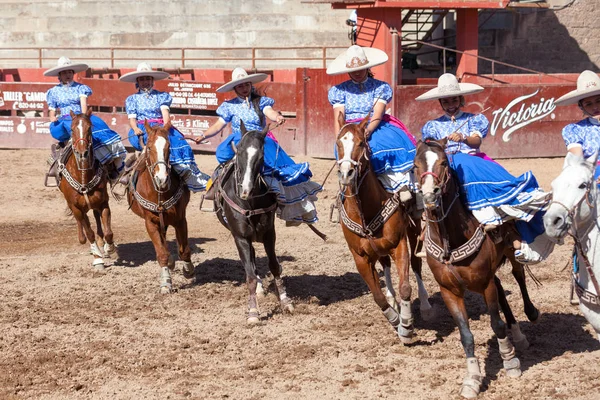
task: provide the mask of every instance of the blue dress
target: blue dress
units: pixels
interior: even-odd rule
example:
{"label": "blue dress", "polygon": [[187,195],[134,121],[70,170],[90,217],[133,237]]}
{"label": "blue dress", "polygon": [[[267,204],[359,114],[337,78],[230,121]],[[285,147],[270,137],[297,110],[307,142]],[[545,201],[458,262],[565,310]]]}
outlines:
{"label": "blue dress", "polygon": [[[379,180],[387,191],[393,193],[405,188],[414,189],[414,180],[411,173],[416,152],[416,146],[404,130],[390,122],[382,120],[375,131],[370,136],[368,142],[372,152],[370,156],[371,164]],[[334,108],[343,106],[346,120],[348,122],[356,122],[360,119],[364,119],[371,111],[376,102],[387,104],[391,101],[393,93],[390,85],[382,81],[369,77],[362,84],[349,80],[333,87],[329,90],[328,97],[330,103]]]}
{"label": "blue dress", "polygon": [[[316,194],[323,189],[320,185],[311,181],[312,173],[307,162],[301,163],[295,163],[280,146],[277,142],[267,135],[264,146],[264,161],[262,175],[273,193],[277,193],[279,206],[278,216],[286,221],[298,223],[313,223],[318,220],[316,208],[314,203],[317,199]],[[233,158],[235,154],[230,143],[238,144],[242,137],[240,121],[243,121],[247,131],[264,129],[252,103],[248,103],[239,97],[222,102],[216,111],[222,122],[231,124],[232,133],[221,142],[216,151],[216,156],[219,163],[223,163]],[[274,106],[274,99],[262,95],[258,107],[263,111]]]}
{"label": "blue dress", "polygon": [[[563,130],[562,133],[563,138],[568,150],[574,147],[581,147],[585,158],[591,157],[596,152],[600,151],[600,122],[594,118],[586,118],[576,123],[567,125]],[[600,175],[600,168],[597,164],[595,171],[594,178],[597,179]]]}
{"label": "blue dress", "polygon": [[[140,90],[126,99],[126,111],[129,118],[135,118],[137,121],[137,125],[142,131],[143,144],[147,144],[147,133],[144,124],[147,119],[150,126],[158,125],[163,126],[161,109],[170,107],[173,98],[167,93],[153,89],[147,93]],[[204,190],[208,181],[209,176],[200,171],[195,161],[194,155],[191,147],[181,133],[172,127],[169,132],[170,154],[169,161],[174,170],[184,179],[189,189],[195,192]],[[137,150],[141,152],[142,148],[138,137],[131,128],[128,134],[129,143]]]}
{"label": "blue dress", "polygon": [[[57,140],[61,142],[67,142],[71,137],[71,127],[72,119],[69,112],[73,111],[76,114],[81,114],[82,110],[81,105],[81,97],[86,98],[92,94],[92,90],[88,86],[77,82],[73,82],[68,85],[59,84],[47,91],[46,97],[49,109],[60,112],[57,121],[50,124],[50,131],[52,136]],[[126,154],[126,150],[122,143],[119,135],[108,127],[108,126],[103,120],[93,114],[91,117],[92,129],[92,138],[94,154],[95,158],[103,164],[115,159],[123,160]],[[118,169],[122,168],[123,163]]]}

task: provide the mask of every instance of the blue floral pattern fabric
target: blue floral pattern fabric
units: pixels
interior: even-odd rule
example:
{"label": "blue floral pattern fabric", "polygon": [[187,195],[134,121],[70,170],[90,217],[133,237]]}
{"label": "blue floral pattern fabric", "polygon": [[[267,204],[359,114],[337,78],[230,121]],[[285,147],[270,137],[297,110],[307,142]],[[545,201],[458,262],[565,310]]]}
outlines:
{"label": "blue floral pattern fabric", "polygon": [[[422,129],[422,140],[428,139],[439,140],[447,137],[455,132],[461,133],[468,136],[480,136],[482,139],[486,137],[489,129],[489,120],[482,114],[475,115],[470,113],[460,112],[453,120],[446,114],[434,120],[428,121]],[[461,142],[448,141],[446,151],[449,153],[454,153],[458,151],[466,153],[476,152],[479,149],[474,149],[465,143]]]}
{"label": "blue floral pattern fabric", "polygon": [[170,94],[153,89],[148,92],[139,91],[126,99],[125,105],[128,118],[134,118],[140,121],[155,119],[162,119],[161,106],[171,107],[172,99]]}
{"label": "blue floral pattern fabric", "polygon": [[69,115],[71,111],[78,115],[82,112],[81,103],[81,96],[87,97],[92,94],[91,88],[86,85],[77,82],[73,82],[68,85],[63,85],[62,83],[48,90],[46,94],[46,99],[50,110],[60,110],[59,116]]}
{"label": "blue floral pattern fabric", "polygon": [[340,106],[344,106],[346,120],[354,120],[360,118],[365,118],[371,111],[376,101],[380,101],[387,104],[391,101],[393,93],[390,85],[385,82],[369,77],[362,83],[357,83],[351,80],[346,81],[338,85],[334,86],[329,90],[328,97],[330,103],[333,107]]}
{"label": "blue floral pattern fabric", "polygon": [[565,144],[569,148],[575,145],[580,145],[582,148],[584,157],[588,158],[600,150],[600,122],[592,118],[587,118],[576,123],[570,124],[563,129],[562,134]]}
{"label": "blue floral pattern fabric", "polygon": [[[255,112],[253,104],[246,101],[238,97],[234,99],[228,100],[222,103],[218,108],[216,112],[225,123],[231,123],[232,132],[235,134],[240,134],[240,120],[243,120],[245,126],[248,131],[253,130],[262,130],[263,127],[260,122],[258,114]],[[274,106],[274,99],[265,96],[261,96],[258,108],[264,112],[265,108]]]}

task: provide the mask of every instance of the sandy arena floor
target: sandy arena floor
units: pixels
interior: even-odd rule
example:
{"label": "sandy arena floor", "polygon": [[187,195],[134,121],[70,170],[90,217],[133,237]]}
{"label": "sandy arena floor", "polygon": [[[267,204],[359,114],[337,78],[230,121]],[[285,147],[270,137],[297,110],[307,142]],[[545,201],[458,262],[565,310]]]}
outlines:
{"label": "sandy arena floor", "polygon": [[[318,203],[321,219],[318,225],[331,239],[324,243],[306,227],[287,228],[278,220],[277,252],[282,263],[287,290],[297,305],[295,315],[282,314],[272,290],[260,304],[264,322],[254,327],[246,327],[246,290],[244,274],[232,238],[212,214],[198,211],[199,195],[193,195],[187,213],[197,279],[192,282],[182,277],[179,264],[174,275],[175,294],[165,296],[158,293],[158,266],[142,220],[128,210],[124,203],[111,202],[118,257],[104,274],[93,272],[87,245],[78,245],[75,220],[65,215],[65,202],[59,190],[42,187],[47,151],[35,150],[0,150],[0,290],[4,293],[0,305],[0,399],[366,399],[455,399],[465,370],[465,360],[457,329],[445,307],[429,270],[424,267],[424,279],[439,315],[433,323],[420,320],[417,301],[413,303],[419,344],[403,347],[374,302],[355,267],[338,226],[328,221],[328,210],[338,187],[332,175]],[[476,345],[476,352],[486,376],[480,399],[598,399],[600,345],[577,307],[569,305],[569,245],[559,246],[547,262],[532,269],[544,286],[528,285],[532,299],[544,315],[537,324],[522,322],[521,326],[532,346],[519,354],[524,375],[517,379],[506,378],[482,297],[473,294],[466,298]],[[562,159],[502,160],[512,174],[531,169],[546,190],[562,166]],[[526,321],[518,289],[507,267],[499,271],[518,319]],[[309,159],[316,180],[321,182],[332,164],[330,160]],[[210,172],[217,163],[212,155],[196,155],[201,169]],[[260,270],[267,271],[264,249],[257,248]],[[175,252],[174,233],[170,231],[171,249]]]}

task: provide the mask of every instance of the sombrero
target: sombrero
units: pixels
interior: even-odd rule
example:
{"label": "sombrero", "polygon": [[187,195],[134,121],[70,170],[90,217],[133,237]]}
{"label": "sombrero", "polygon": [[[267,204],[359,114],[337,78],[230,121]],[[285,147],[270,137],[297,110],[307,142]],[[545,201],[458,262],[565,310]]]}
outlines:
{"label": "sombrero", "polygon": [[68,70],[73,70],[75,73],[84,71],[88,69],[88,65],[83,63],[78,63],[74,64],[68,57],[63,56],[58,59],[57,66],[47,70],[42,74],[45,76],[58,76],[60,72]]}
{"label": "sombrero", "polygon": [[253,84],[256,83],[261,82],[267,79],[268,75],[263,73],[248,74],[243,68],[237,67],[232,72],[232,80],[221,86],[216,91],[220,93],[227,92],[233,90],[235,86],[245,83],[249,82]]}
{"label": "sombrero", "polygon": [[421,101],[432,100],[460,96],[477,93],[482,91],[485,89],[479,85],[468,83],[459,83],[457,79],[453,74],[445,73],[438,78],[438,86],[417,97],[416,100]]}
{"label": "sombrero", "polygon": [[387,54],[383,51],[379,49],[367,47],[364,48],[357,45],[353,45],[331,62],[326,71],[328,75],[335,75],[353,72],[373,67],[387,62],[388,58]]}
{"label": "sombrero", "polygon": [[593,96],[600,95],[600,77],[595,73],[589,70],[584,70],[579,76],[577,80],[577,88],[574,90],[564,95],[555,101],[555,105],[560,106],[575,104],[585,98]]}
{"label": "sombrero", "polygon": [[144,76],[149,76],[157,80],[161,80],[167,78],[170,74],[166,72],[153,70],[149,64],[145,62],[141,62],[143,63],[138,64],[136,71],[128,73],[120,77],[120,80],[125,82],[136,83],[138,78]]}

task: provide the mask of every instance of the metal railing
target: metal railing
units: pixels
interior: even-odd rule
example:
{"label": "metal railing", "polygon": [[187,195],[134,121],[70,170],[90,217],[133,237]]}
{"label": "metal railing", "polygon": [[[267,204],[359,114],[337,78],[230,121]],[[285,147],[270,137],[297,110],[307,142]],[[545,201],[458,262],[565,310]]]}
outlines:
{"label": "metal railing", "polygon": [[[79,48],[67,47],[18,47],[12,48],[4,47],[0,48],[0,65],[8,61],[34,64],[39,68],[50,67],[56,64],[56,60],[63,55],[68,56],[72,61],[87,60],[108,63],[110,68],[114,68],[119,64],[134,63],[127,66],[134,67],[135,62],[146,61],[173,62],[181,68],[190,68],[193,64],[204,61],[221,62],[250,62],[253,69],[257,68],[257,63],[265,61],[279,61],[318,62],[323,68],[327,68],[327,61],[334,59],[345,46],[300,46],[296,47],[196,47],[177,48],[173,47],[148,48],[144,47],[83,47]],[[335,50],[333,55],[330,50]]]}

